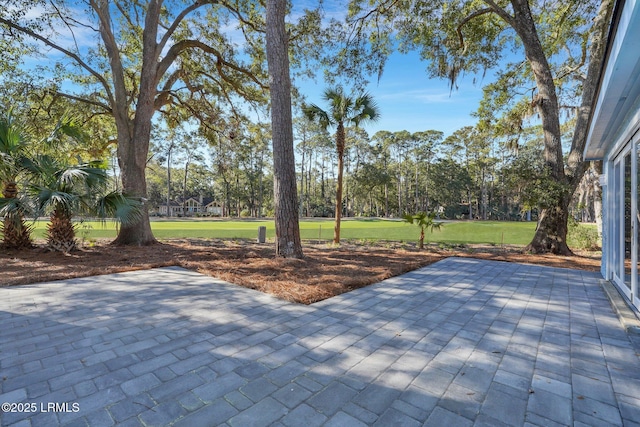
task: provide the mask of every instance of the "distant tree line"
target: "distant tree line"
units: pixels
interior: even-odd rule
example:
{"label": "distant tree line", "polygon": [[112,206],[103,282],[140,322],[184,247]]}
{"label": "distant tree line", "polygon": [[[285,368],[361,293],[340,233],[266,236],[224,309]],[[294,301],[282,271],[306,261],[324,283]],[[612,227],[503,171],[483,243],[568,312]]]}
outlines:
{"label": "distant tree line", "polygon": [[[408,213],[433,212],[442,218],[454,219],[505,220],[536,220],[540,201],[545,195],[539,184],[543,180],[539,129],[531,129],[520,142],[486,136],[473,127],[464,127],[445,138],[442,131],[432,130],[411,133],[407,131],[379,131],[370,136],[364,128],[347,127],[344,157],[344,186],[342,212],[343,217],[376,217],[399,218]],[[268,129],[263,126],[240,126],[234,139],[223,137],[197,139],[200,145],[194,145],[194,140],[179,134],[153,147],[147,174],[150,204],[156,207],[166,204],[168,188],[171,200],[182,201],[191,198],[214,198],[221,206],[224,217],[273,217],[273,173]],[[304,217],[333,217],[335,212],[337,165],[334,137],[330,132],[300,116],[295,123],[296,169],[300,215]],[[596,221],[593,174],[588,173],[575,196],[571,208],[571,215],[579,221]],[[169,146],[173,160],[168,162]],[[171,175],[170,188],[167,179],[169,170]]]}

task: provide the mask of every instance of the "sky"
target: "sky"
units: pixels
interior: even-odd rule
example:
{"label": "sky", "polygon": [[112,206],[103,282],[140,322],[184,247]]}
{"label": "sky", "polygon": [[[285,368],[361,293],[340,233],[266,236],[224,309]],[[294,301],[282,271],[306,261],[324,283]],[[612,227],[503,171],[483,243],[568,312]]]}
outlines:
{"label": "sky", "polygon": [[[489,83],[492,73],[488,72],[485,78],[475,76],[478,83],[474,83],[474,75],[460,76],[457,82],[458,88],[451,91],[448,79],[431,79],[426,72],[427,63],[421,60],[417,51],[406,54],[394,52],[386,63],[382,77],[378,82],[373,75],[373,81],[367,89],[377,103],[382,113],[379,121],[361,126],[371,135],[380,130],[415,132],[429,130],[438,130],[443,132],[446,137],[462,127],[475,125],[476,119],[470,116],[478,108],[482,95],[482,86]],[[322,92],[328,87],[319,78],[319,82],[299,84],[301,93],[306,96],[306,102],[316,104],[323,108]],[[322,0],[325,18],[344,19],[347,8],[348,0]],[[317,0],[292,0],[294,22],[296,16],[305,8],[314,9],[317,5]]]}
{"label": "sky", "polygon": [[[406,130],[412,133],[420,131],[433,130],[443,131],[445,137],[464,126],[472,126],[477,122],[471,115],[477,108],[482,97],[482,85],[490,82],[486,80],[473,84],[473,76],[462,76],[458,82],[458,88],[451,91],[448,80],[430,78],[426,71],[427,62],[420,60],[418,53],[401,54],[396,52],[388,59],[381,80],[370,83],[367,90],[377,103],[381,113],[380,119],[376,122],[364,124],[362,127],[371,135],[380,130],[386,130],[392,132]],[[328,87],[320,81],[300,83],[300,92],[306,96],[307,102],[316,104],[322,108],[327,107],[322,98],[322,92]]]}
{"label": "sky", "polygon": [[[475,124],[475,120],[471,115],[478,107],[482,94],[482,85],[489,83],[486,77],[484,81],[477,78],[478,83],[474,83],[474,76],[462,76],[458,82],[458,88],[451,91],[447,79],[430,79],[426,71],[427,63],[421,60],[418,53],[414,52],[403,54],[397,52],[392,54],[387,62],[381,79],[377,82],[374,76],[367,90],[378,104],[381,114],[378,122],[363,124],[362,127],[371,135],[380,130],[395,131],[405,130],[412,132],[431,130],[441,131],[447,136],[462,127]],[[305,95],[306,101],[323,107],[322,93],[328,86],[322,81],[321,72],[317,81],[298,82],[301,93]],[[346,11],[345,0],[325,0],[325,11],[330,17],[339,18]],[[81,44],[90,42],[93,35],[91,31],[79,27],[76,31],[76,38]],[[309,0],[295,0],[295,5],[300,8],[316,3]],[[239,41],[243,40],[240,32],[237,36]],[[230,32],[238,33],[238,29]]]}

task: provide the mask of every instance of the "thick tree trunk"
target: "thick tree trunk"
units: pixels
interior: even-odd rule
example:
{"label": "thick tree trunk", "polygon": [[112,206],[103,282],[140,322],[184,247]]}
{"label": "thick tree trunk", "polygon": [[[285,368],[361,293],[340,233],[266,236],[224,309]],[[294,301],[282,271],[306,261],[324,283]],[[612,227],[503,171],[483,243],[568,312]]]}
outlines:
{"label": "thick tree trunk", "polygon": [[[587,168],[587,162],[582,161],[582,155],[586,142],[588,121],[592,105],[597,89],[597,84],[606,46],[606,37],[613,4],[611,0],[602,0],[598,14],[594,22],[589,54],[589,66],[583,88],[583,95],[577,118],[576,125],[569,154],[566,175],[562,158],[562,148],[560,144],[560,129],[556,130],[555,122],[559,122],[559,112],[552,77],[548,65],[541,67],[543,63],[539,59],[543,53],[536,36],[525,40],[526,35],[532,33],[523,26],[524,30],[518,33],[523,39],[527,54],[527,58],[530,62],[535,75],[539,93],[536,103],[542,119],[545,132],[545,161],[551,172],[552,178],[564,185],[563,191],[557,196],[555,205],[542,210],[535,235],[531,243],[524,250],[536,253],[551,252],[557,254],[572,254],[566,243],[568,212],[568,207],[572,196]],[[514,0],[512,3],[516,12],[516,22],[526,21],[526,15],[530,13],[526,0]],[[545,119],[549,119],[550,126],[546,124]],[[531,19],[531,28],[535,30]],[[521,5],[516,9],[516,4]]]}
{"label": "thick tree trunk", "polygon": [[151,122],[155,109],[154,102],[156,93],[158,57],[156,37],[161,4],[155,1],[149,2],[143,34],[143,54],[138,101],[136,107],[134,120],[130,118],[128,91],[118,45],[111,28],[111,19],[108,0],[101,0],[92,5],[100,20],[100,33],[105,45],[112,72],[115,99],[112,104],[113,113],[117,129],[118,143],[117,151],[124,193],[129,196],[138,198],[143,202],[141,219],[136,223],[121,227],[114,244],[121,245],[149,245],[156,242],[150,227],[148,211],[145,171],[150,139]]}
{"label": "thick tree trunk", "polygon": [[561,133],[559,115],[559,108],[555,85],[552,73],[543,48],[538,36],[537,31],[529,5],[528,0],[512,0],[514,11],[514,28],[522,40],[525,50],[525,55],[532,69],[538,93],[534,98],[533,103],[540,115],[544,136],[544,160],[553,177],[564,182],[564,168],[561,145]]}
{"label": "thick tree trunk", "polygon": [[336,145],[337,151],[338,171],[336,191],[335,212],[334,235],[334,244],[340,244],[340,231],[342,211],[343,185],[344,154],[345,144],[345,132],[343,123],[339,122],[337,126],[336,135]]}
{"label": "thick tree trunk", "polygon": [[124,194],[138,198],[142,201],[142,213],[140,221],[121,227],[117,237],[113,243],[117,245],[131,245],[144,246],[157,243],[151,229],[148,211],[146,177],[145,172],[150,140],[151,126],[151,121],[155,111],[153,103],[155,96],[154,76],[142,72],[141,85],[146,90],[141,90],[134,121],[120,120],[116,116],[116,123],[118,130],[118,161],[120,167]]}
{"label": "thick tree trunk", "polygon": [[571,199],[571,195],[567,194],[560,202],[557,207],[544,209],[541,212],[537,227],[536,232],[532,241],[524,250],[531,253],[551,253],[561,255],[572,255],[571,251],[567,245],[566,240],[568,229],[568,209]]}
{"label": "thick tree trunk", "polygon": [[558,100],[553,76],[537,32],[530,8],[527,0],[512,0],[514,15],[511,23],[521,39],[525,49],[525,55],[532,69],[538,92],[534,99],[533,103],[541,119],[544,136],[544,162],[550,178],[566,187],[562,190],[549,195],[553,200],[548,203],[547,207],[542,209],[535,235],[525,251],[539,253],[572,254],[566,242],[568,209],[570,199],[573,191],[568,188],[568,183],[565,175],[562,151]]}
{"label": "thick tree trunk", "polygon": [[266,13],[266,36],[267,58],[270,84],[272,132],[274,165],[274,195],[276,239],[276,256],[290,258],[302,258],[303,254],[300,236],[293,139],[291,103],[291,84],[289,72],[288,39],[285,27],[285,17],[287,4],[286,0],[267,0]]}
{"label": "thick tree trunk", "polygon": [[146,157],[144,162],[136,161],[136,156],[128,155],[123,155],[123,152],[143,150],[148,151],[149,140],[147,139],[147,144],[138,144],[137,148],[132,141],[127,141],[119,140],[118,151],[118,157],[121,174],[124,193],[130,196],[138,198],[143,202],[142,216],[139,222],[121,226],[119,230],[118,235],[112,244],[119,245],[131,245],[144,246],[157,243],[152,232],[148,213],[146,179],[145,175]]}

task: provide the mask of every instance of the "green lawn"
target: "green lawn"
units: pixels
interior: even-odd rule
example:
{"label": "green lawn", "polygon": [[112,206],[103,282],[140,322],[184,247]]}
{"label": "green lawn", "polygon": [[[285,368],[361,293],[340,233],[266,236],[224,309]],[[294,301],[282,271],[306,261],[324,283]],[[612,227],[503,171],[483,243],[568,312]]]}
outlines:
{"label": "green lawn", "polygon": [[[444,223],[442,228],[426,235],[428,242],[509,244],[526,245],[531,239],[535,229],[535,222],[462,221]],[[272,238],[276,235],[273,220],[214,220],[156,220],[151,223],[154,234],[158,239],[181,238],[256,238],[258,226],[267,226],[267,238]],[[399,220],[363,219],[346,219],[342,221],[341,235],[344,239],[403,241],[416,241],[419,236],[419,228],[415,225],[407,224]],[[301,235],[303,239],[330,241],[333,237],[333,219],[301,220]],[[88,221],[78,224],[78,238],[114,238],[116,234],[116,225],[111,222],[104,223]],[[46,221],[37,221],[35,229],[35,237],[43,237],[46,229]]]}

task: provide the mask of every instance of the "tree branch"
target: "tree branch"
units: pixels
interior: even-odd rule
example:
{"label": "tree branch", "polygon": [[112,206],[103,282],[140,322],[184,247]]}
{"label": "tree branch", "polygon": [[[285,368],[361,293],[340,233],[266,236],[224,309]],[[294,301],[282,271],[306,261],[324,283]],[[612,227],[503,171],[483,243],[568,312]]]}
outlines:
{"label": "tree branch", "polygon": [[114,115],[118,116],[120,120],[128,120],[128,106],[126,88],[124,76],[124,68],[121,61],[119,49],[113,33],[111,30],[111,22],[108,3],[103,0],[90,0],[90,4],[98,16],[100,23],[99,27],[101,36],[105,45],[113,75],[113,81],[115,93],[115,97],[109,94],[110,103],[111,103]]}
{"label": "tree branch", "polygon": [[115,4],[121,15],[125,21],[129,24],[130,28],[131,32],[132,31],[137,27],[131,19],[131,17],[123,7],[123,5],[119,2],[115,2]]}
{"label": "tree branch", "polygon": [[57,5],[52,2],[51,4],[59,18],[60,18],[67,28],[71,34],[72,37],[77,51],[79,51],[79,49],[75,34],[66,19],[62,14],[60,10],[57,6]]}
{"label": "tree branch", "polygon": [[112,110],[110,106],[101,102],[92,100],[74,95],[58,91],[51,91],[50,93],[55,96],[60,96],[72,100],[99,107],[109,114],[112,114]]}
{"label": "tree branch", "polygon": [[197,40],[183,40],[174,44],[169,50],[165,56],[158,65],[158,79],[164,74],[180,53],[193,48],[201,50],[206,53],[212,54],[217,58],[216,67],[220,75],[226,80],[228,79],[221,68],[224,66],[234,70],[246,76],[256,84],[263,89],[267,89],[268,87],[260,82],[251,72],[241,67],[223,59],[222,54],[214,48],[204,43]]}
{"label": "tree branch", "polygon": [[267,31],[263,28],[260,28],[253,23],[249,21],[244,18],[239,10],[233,7],[229,3],[225,2],[223,3],[219,3],[227,9],[243,24],[247,26],[253,30],[259,33],[264,33]]}
{"label": "tree branch", "polygon": [[178,16],[174,20],[162,38],[157,47],[158,53],[162,51],[173,34],[179,25],[188,14],[202,6],[209,4],[217,3],[216,1],[212,1],[206,2],[200,0],[196,0],[196,2],[182,10]]}
{"label": "tree branch", "polygon": [[514,28],[518,25],[517,24],[514,17],[492,0],[483,0],[493,11],[495,13],[511,26]]}
{"label": "tree branch", "polygon": [[460,42],[460,46],[463,50],[462,55],[466,54],[467,49],[467,45],[465,44],[464,37],[462,33],[462,27],[475,18],[483,15],[491,13],[495,13],[494,8],[485,8],[480,10],[479,10],[464,18],[459,24],[456,29]]}
{"label": "tree branch", "polygon": [[368,18],[374,14],[383,14],[390,9],[396,4],[400,1],[398,0],[392,0],[389,5],[385,5],[385,3],[384,2],[369,11],[363,16],[355,18],[353,22],[357,22],[358,21],[363,22],[367,20]]}
{"label": "tree branch", "polygon": [[[560,80],[577,71],[586,63],[587,55],[587,47],[586,43],[582,43],[582,50],[580,62],[574,67],[569,68],[564,72],[558,76],[555,78]],[[578,77],[584,81],[586,78],[586,76],[582,77]]]}
{"label": "tree branch", "polygon": [[74,60],[75,62],[92,75],[101,83],[105,90],[111,103],[113,100],[113,96],[108,83],[104,77],[85,62],[76,54],[54,43],[48,39],[28,29],[9,20],[0,17],[0,23],[4,24],[35,39],[40,41],[46,45],[64,54]]}
{"label": "tree branch", "polygon": [[[350,45],[355,36],[357,39],[361,34],[367,19],[369,19],[373,14],[378,15],[383,14],[397,4],[400,0],[390,0],[389,4],[382,3],[374,8],[370,10],[362,16],[357,17],[352,20],[347,19],[347,23],[354,24],[350,33],[345,42],[346,46]],[[376,20],[376,27],[379,21]]]}
{"label": "tree branch", "polygon": [[155,101],[154,101],[156,110],[157,109],[158,111],[161,107],[170,103],[169,97],[172,91],[171,90],[172,86],[182,77],[182,70],[180,69],[172,73],[165,82],[162,89],[159,91]]}
{"label": "tree branch", "polygon": [[[201,72],[200,74],[207,78],[211,80],[219,86],[225,98],[229,103],[229,104],[233,106],[233,103],[228,93],[221,82],[212,75],[205,72]],[[230,79],[223,74],[219,74],[223,81],[229,83],[237,91],[239,95],[243,96],[244,98],[248,100],[251,98],[242,88],[237,85]]]}

